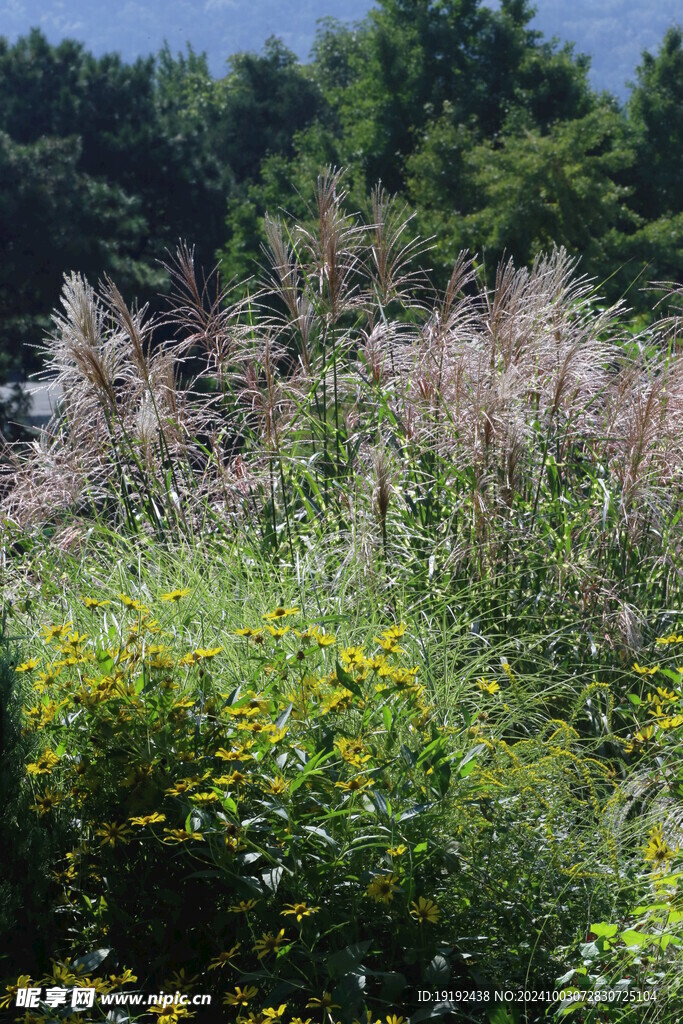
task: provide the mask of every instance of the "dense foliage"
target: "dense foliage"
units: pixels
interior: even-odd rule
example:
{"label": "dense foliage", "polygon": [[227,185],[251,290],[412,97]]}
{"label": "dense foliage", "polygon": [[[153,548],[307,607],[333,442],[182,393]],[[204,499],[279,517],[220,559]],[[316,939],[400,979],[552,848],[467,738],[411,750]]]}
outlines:
{"label": "dense foliage", "polygon": [[330,163],[349,167],[358,204],[376,181],[405,196],[416,210],[422,234],[439,236],[428,262],[442,285],[458,250],[467,246],[492,268],[504,251],[522,265],[551,241],[582,257],[584,270],[603,280],[609,300],[626,293],[630,304],[645,313],[653,304],[640,290],[651,280],[676,280],[681,266],[683,51],[680,30],[669,30],[657,55],[645,55],[626,106],[589,88],[586,59],[530,30],[531,7],[523,0],[506,0],[494,11],[479,0],[383,0],[354,28],[329,19],[321,25],[309,64],[302,65],[279,41],[271,40],[260,55],[245,53],[231,58],[225,78],[213,79],[205,58],[189,50],[174,57],[166,47],[157,57],[126,64],[114,54],[96,58],[73,40],[52,47],[38,29],[12,45],[0,39],[0,222],[6,243],[0,279],[0,373],[35,371],[39,359],[31,347],[40,341],[66,271],[83,272],[91,279],[113,274],[126,297],[169,287],[157,261],[182,237],[196,243],[199,263],[210,267],[219,252],[226,278],[252,273],[259,256],[264,212],[282,207],[303,216],[301,198],[312,176]]}
{"label": "dense foliage", "polygon": [[[504,1024],[567,1017],[597,1023],[681,1019],[682,671],[683,364],[679,318],[660,319],[636,334],[619,307],[604,309],[564,249],[536,258],[530,270],[501,263],[492,288],[464,255],[456,259],[445,290],[435,291],[415,262],[424,247],[401,203],[376,187],[367,223],[352,214],[340,172],[320,176],[305,221],[266,219],[262,270],[246,298],[231,304],[219,282],[202,283],[186,246],[176,252],[164,340],[153,346],[150,311],[131,309],[112,282],[95,289],[78,274],[68,278],[43,355],[64,389],[63,405],[38,443],[6,450],[0,518],[2,596],[0,828],[15,839],[3,852],[0,1006],[14,1012],[18,988],[96,989],[99,1004],[81,1020],[105,1020],[110,995],[179,991],[213,996],[210,1012],[181,1005],[121,1010],[118,1020],[224,1020],[247,1024],[396,1024],[439,1018]],[[17,1019],[42,1024],[68,1017],[71,1009],[44,1004]],[[504,991],[533,993],[522,1009],[495,1002]]]}

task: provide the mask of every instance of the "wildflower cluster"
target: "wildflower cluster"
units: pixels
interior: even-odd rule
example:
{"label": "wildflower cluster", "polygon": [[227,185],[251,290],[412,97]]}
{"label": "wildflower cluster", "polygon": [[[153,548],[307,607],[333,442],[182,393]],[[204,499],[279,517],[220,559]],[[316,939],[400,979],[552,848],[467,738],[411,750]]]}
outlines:
{"label": "wildflower cluster", "polygon": [[[160,988],[175,968],[198,976],[239,1019],[291,1021],[347,991],[349,972],[367,971],[368,984],[345,1002],[354,1016],[400,1007],[401,994],[439,949],[444,884],[432,865],[441,835],[440,817],[450,792],[450,761],[463,755],[450,731],[440,726],[416,666],[404,664],[406,625],[391,626],[364,644],[345,645],[323,623],[301,623],[298,608],[275,608],[254,625],[235,627],[217,643],[185,649],[143,601],[122,593],[117,599],[80,602],[88,621],[46,625],[41,649],[19,667],[32,684],[34,696],[25,709],[24,730],[34,746],[24,772],[32,811],[45,827],[58,817],[74,841],[53,864],[53,896],[73,956],[94,945],[125,954],[134,969],[149,971],[150,949],[156,947]],[[389,966],[404,983],[387,994],[380,981],[387,970],[386,950],[398,935],[397,963]],[[180,588],[161,596],[170,617],[188,592]],[[153,931],[160,904],[168,909],[163,942]]]}

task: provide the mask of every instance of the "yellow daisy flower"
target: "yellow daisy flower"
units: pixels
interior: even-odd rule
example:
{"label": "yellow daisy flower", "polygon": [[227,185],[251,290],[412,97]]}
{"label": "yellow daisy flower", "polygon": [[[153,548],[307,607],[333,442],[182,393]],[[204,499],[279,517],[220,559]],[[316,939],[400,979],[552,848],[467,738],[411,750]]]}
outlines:
{"label": "yellow daisy flower", "polygon": [[178,844],[192,840],[199,841],[203,841],[204,837],[201,833],[195,832],[187,832],[183,829],[176,829],[164,828],[164,832],[166,836],[163,840],[164,843],[178,843]]}
{"label": "yellow daisy flower", "polygon": [[277,607],[274,611],[267,613],[262,616],[264,620],[271,621],[297,614],[300,612],[298,607],[285,608],[283,607]]}
{"label": "yellow daisy flower", "polygon": [[309,1000],[306,1005],[306,1008],[320,1008],[328,1010],[341,1008],[339,1004],[334,1004],[330,993],[324,990],[322,997],[314,997]]}
{"label": "yellow daisy flower", "polygon": [[679,850],[678,846],[674,849],[671,848],[663,836],[663,830],[661,825],[657,825],[650,831],[648,843],[644,849],[644,854],[646,862],[650,862],[654,871],[659,873],[667,870],[669,862],[675,857]]}
{"label": "yellow daisy flower", "polygon": [[128,819],[131,823],[143,827],[152,824],[160,823],[166,820],[166,816],[162,813],[154,812],[153,813],[143,816],[132,817]]}
{"label": "yellow daisy flower", "polygon": [[239,942],[230,949],[222,952],[210,962],[208,970],[211,970],[221,968],[230,962],[237,954],[241,945]]}
{"label": "yellow daisy flower", "polygon": [[32,657],[27,661],[18,665],[15,670],[18,673],[30,673],[38,666],[40,658],[36,657]]}
{"label": "yellow daisy flower", "polygon": [[101,837],[100,842],[101,846],[109,845],[113,847],[118,843],[128,844],[128,837],[133,834],[129,827],[123,823],[111,822],[105,824],[100,828],[95,830],[95,834]]}
{"label": "yellow daisy flower", "polygon": [[235,986],[235,994],[227,993],[224,999],[224,1004],[230,1006],[245,1006],[258,994],[259,988],[252,985],[248,985],[243,988],[240,986]]}
{"label": "yellow daisy flower", "polygon": [[257,954],[257,958],[261,960],[271,953],[277,952],[280,946],[287,941],[283,928],[280,931],[276,934],[272,932],[266,932],[262,933],[262,938],[257,940],[252,948]]}
{"label": "yellow daisy flower", "polygon": [[392,874],[378,876],[366,887],[366,894],[377,902],[381,902],[386,905],[393,899],[394,895],[399,889],[397,884],[399,880],[397,875]]}
{"label": "yellow daisy flower", "polygon": [[34,810],[42,816],[50,812],[54,806],[60,803],[62,799],[61,795],[50,790],[47,790],[43,796],[37,796],[35,804],[30,805],[30,809]]}
{"label": "yellow daisy flower", "polygon": [[59,758],[51,749],[46,749],[35,762],[27,764],[26,768],[28,775],[36,775],[49,774],[54,767],[59,763]]}
{"label": "yellow daisy flower", "polygon": [[238,903],[228,907],[228,911],[232,913],[247,913],[257,906],[257,902],[254,898],[248,900],[243,900]]}
{"label": "yellow daisy flower", "polygon": [[439,909],[436,903],[423,897],[419,897],[418,901],[411,904],[410,916],[414,918],[419,924],[427,923],[436,924],[440,915]]}
{"label": "yellow daisy flower", "polygon": [[309,907],[304,901],[292,904],[285,904],[286,909],[280,912],[282,916],[292,915],[296,917],[296,921],[300,923],[304,917],[310,916],[315,913],[321,908],[317,907]]}
{"label": "yellow daisy flower", "polygon": [[271,1022],[271,1024],[281,1024],[283,1015],[287,1008],[287,1004],[280,1004],[278,1008],[268,1007],[261,1010],[261,1018],[263,1022]]}

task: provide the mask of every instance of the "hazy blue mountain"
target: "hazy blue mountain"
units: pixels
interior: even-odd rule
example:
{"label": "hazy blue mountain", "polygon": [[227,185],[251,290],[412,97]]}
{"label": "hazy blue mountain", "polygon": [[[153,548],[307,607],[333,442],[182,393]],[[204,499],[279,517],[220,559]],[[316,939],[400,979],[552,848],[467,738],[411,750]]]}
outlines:
{"label": "hazy blue mountain", "polygon": [[119,51],[127,59],[157,51],[167,39],[173,51],[182,50],[188,39],[196,51],[207,51],[212,72],[216,75],[224,74],[226,59],[233,53],[245,50],[259,50],[270,35],[276,35],[303,60],[307,57],[314,39],[317,19],[330,16],[351,20],[363,17],[372,4],[369,0],[259,0],[125,0],[109,3],[99,0],[0,0],[0,34],[13,40],[34,25],[41,27],[51,43],[68,36],[82,40],[96,55],[113,50]]}
{"label": "hazy blue mountain", "polygon": [[[175,0],[125,0],[115,3],[68,0],[0,0],[0,34],[13,40],[33,26],[40,26],[52,43],[66,36],[82,40],[96,54],[117,49],[127,59],[159,50],[165,38],[174,51],[181,50],[188,39],[196,50],[207,52],[213,74],[222,75],[228,55],[244,49],[259,50],[268,36],[275,33],[301,58],[306,59],[315,35],[316,20],[329,15],[346,20],[360,19],[372,5],[370,0]],[[575,42],[578,50],[590,54],[593,61],[592,82],[596,86],[626,97],[626,80],[631,79],[643,49],[656,50],[667,27],[674,22],[683,23],[683,0],[538,0],[534,24],[547,36]]]}
{"label": "hazy blue mountain", "polygon": [[548,37],[557,36],[564,41],[571,41],[577,43],[577,50],[592,55],[592,82],[595,87],[609,90],[624,99],[627,94],[626,81],[634,79],[635,68],[640,62],[643,49],[656,52],[667,28],[672,24],[683,24],[683,0],[537,0],[537,14],[533,24]]}

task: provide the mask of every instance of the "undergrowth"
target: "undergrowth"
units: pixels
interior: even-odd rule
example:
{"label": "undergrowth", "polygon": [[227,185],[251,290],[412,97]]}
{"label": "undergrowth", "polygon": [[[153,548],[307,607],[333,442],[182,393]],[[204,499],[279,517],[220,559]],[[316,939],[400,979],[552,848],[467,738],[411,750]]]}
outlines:
{"label": "undergrowth", "polygon": [[[61,410],[35,445],[5,449],[3,469],[2,822],[18,836],[2,884],[5,934],[17,928],[25,901],[31,937],[3,950],[9,1013],[19,987],[96,988],[102,1020],[112,991],[179,990],[212,994],[211,1021],[413,1021],[441,1016],[503,1024],[567,1016],[583,1021],[679,1020],[682,786],[681,531],[683,372],[675,317],[636,332],[622,307],[608,309],[562,250],[539,258],[530,271],[504,264],[491,291],[463,254],[443,295],[434,294],[423,266],[428,246],[410,234],[410,217],[378,188],[364,220],[347,212],[341,175],[322,175],[306,224],[269,219],[262,274],[229,306],[235,285],[198,279],[191,250],[183,246],[169,267],[177,286],[166,319],[176,339],[158,346],[146,311],[128,308],[112,281],[97,289],[72,274],[45,348],[46,367],[64,389]],[[551,993],[547,998],[502,1005],[494,997],[507,990]],[[70,1010],[44,1004],[21,1020],[62,1019]],[[156,1011],[163,1024],[196,1012],[176,1004]]]}

